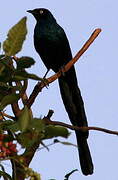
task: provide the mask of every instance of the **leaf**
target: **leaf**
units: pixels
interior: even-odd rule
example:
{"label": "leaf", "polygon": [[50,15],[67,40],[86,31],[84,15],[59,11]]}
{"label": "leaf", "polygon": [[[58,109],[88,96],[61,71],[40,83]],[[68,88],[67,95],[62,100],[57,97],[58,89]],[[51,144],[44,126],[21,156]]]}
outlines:
{"label": "leaf", "polygon": [[28,151],[28,148],[33,147],[33,144],[38,140],[39,142],[39,137],[37,140],[38,135],[39,134],[34,131],[28,131],[18,134],[17,139],[18,143],[22,145],[22,148],[27,148]]}
{"label": "leaf", "polygon": [[38,131],[36,132],[43,132],[44,131],[46,126],[43,120],[37,118],[33,118],[30,124],[31,128],[35,129],[36,130]]}
{"label": "leaf", "polygon": [[15,86],[11,86],[6,83],[2,82],[0,82],[0,94],[3,90],[4,93],[5,91],[8,92],[8,90],[15,91],[21,90],[22,88],[22,86],[20,85]]}
{"label": "leaf", "polygon": [[65,175],[65,178],[67,178],[63,180],[69,180],[69,178],[75,171],[79,171],[76,169],[74,170],[73,170],[69,173]]}
{"label": "leaf", "polygon": [[20,129],[18,122],[17,122],[13,123],[13,124],[8,126],[7,129],[8,130],[12,131],[13,132],[18,132]]}
{"label": "leaf", "polygon": [[13,87],[3,82],[0,82],[0,88],[4,88],[6,90],[7,88],[7,90]]}
{"label": "leaf", "polygon": [[8,33],[7,38],[4,42],[3,45],[3,49],[5,53],[6,56],[13,56],[18,53],[21,49],[24,41],[26,37],[27,32],[26,23],[27,18],[25,17],[23,18],[15,25],[10,29]]}
{"label": "leaf", "polygon": [[41,81],[43,81],[43,79],[34,74],[27,73],[27,78],[34,80]]}
{"label": "leaf", "polygon": [[43,79],[34,74],[31,74],[27,72],[25,70],[23,71],[16,71],[14,76],[13,79],[14,80],[16,80],[18,78],[19,79],[23,79],[23,80],[27,79],[31,79],[41,81],[43,81]]}
{"label": "leaf", "polygon": [[13,65],[13,62],[10,56],[7,56],[5,57],[0,60],[0,64],[1,64],[5,66],[5,69],[6,67],[8,71],[14,72],[14,69],[12,65]]}
{"label": "leaf", "polygon": [[0,103],[0,110],[3,110],[7,105],[12,104],[16,102],[20,99],[20,95],[15,93],[12,94],[4,96]]}
{"label": "leaf", "polygon": [[45,130],[45,139],[47,139],[60,136],[65,138],[69,138],[68,137],[70,134],[67,128],[60,126],[56,126],[50,125],[46,127]]}
{"label": "leaf", "polygon": [[31,120],[31,115],[30,111],[27,106],[25,106],[22,111],[19,117],[18,118],[18,122],[20,130],[23,132],[27,130],[30,124]]}
{"label": "leaf", "polygon": [[14,122],[10,120],[6,120],[8,121],[2,121],[0,124],[0,132],[1,130],[5,131],[9,130],[9,126],[11,126]]}
{"label": "leaf", "polygon": [[69,142],[65,142],[59,141],[61,144],[66,145],[77,147],[78,146],[74,144]]}
{"label": "leaf", "polygon": [[14,82],[20,81],[27,80],[27,78],[22,76],[15,75],[12,79],[12,81],[16,81]]}
{"label": "leaf", "polygon": [[17,62],[16,61],[17,65],[17,69],[20,70],[31,67],[33,65],[34,65],[35,62],[33,58],[25,56],[20,58],[19,58]]}
{"label": "leaf", "polygon": [[[36,118],[33,119],[32,118],[28,124],[27,128],[25,129],[26,130],[21,132],[23,133],[20,133],[17,137],[17,141],[21,144],[23,148],[28,148],[32,147],[34,143],[38,140],[38,141],[42,140],[44,136],[44,132],[43,132],[45,128],[45,124],[43,120]],[[19,129],[21,130],[21,128]]]}
{"label": "leaf", "polygon": [[5,82],[9,82],[12,77],[14,73],[14,69],[12,65],[12,61],[10,57],[7,56],[7,57],[2,58],[0,61],[0,81]]}

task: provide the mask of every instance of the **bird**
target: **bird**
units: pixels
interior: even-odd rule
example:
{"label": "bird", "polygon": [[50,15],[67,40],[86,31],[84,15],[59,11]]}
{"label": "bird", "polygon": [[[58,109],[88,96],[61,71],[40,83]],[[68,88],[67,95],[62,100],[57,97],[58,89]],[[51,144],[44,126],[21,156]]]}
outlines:
{"label": "bird", "polygon": [[[48,71],[51,69],[56,73],[57,72],[72,59],[72,54],[68,39],[64,30],[57,22],[55,18],[52,13],[48,9],[44,8],[37,8],[32,10],[28,10],[27,12],[32,14],[36,20],[36,24],[34,30],[34,45],[35,49],[42,60]],[[75,69],[74,64],[68,71],[61,75],[58,79],[60,90],[61,95],[65,109],[72,124],[72,125],[80,127],[88,127],[88,124],[85,109],[83,100],[80,89],[78,83]],[[79,154],[80,164],[81,169],[83,174],[87,176],[93,174],[93,163],[90,151],[87,140],[89,133],[88,131],[79,131],[75,130]]]}

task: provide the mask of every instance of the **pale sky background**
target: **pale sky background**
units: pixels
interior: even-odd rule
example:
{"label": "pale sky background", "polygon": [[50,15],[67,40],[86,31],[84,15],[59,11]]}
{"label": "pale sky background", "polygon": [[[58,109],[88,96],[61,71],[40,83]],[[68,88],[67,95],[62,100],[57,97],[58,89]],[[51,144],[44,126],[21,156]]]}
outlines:
{"label": "pale sky background", "polygon": [[[43,7],[50,9],[60,25],[64,28],[69,40],[73,54],[74,55],[82,46],[94,30],[96,28],[101,28],[102,32],[96,40],[76,64],[77,75],[85,105],[88,121],[90,126],[95,126],[102,127],[114,130],[118,130],[118,69],[118,44],[117,46],[118,38],[118,4],[117,0],[88,0],[90,1],[82,0],[61,0],[57,1],[53,0],[28,0],[22,1],[10,0],[12,1],[5,0],[1,1],[0,16],[0,41],[5,40],[8,30],[24,16],[28,16],[28,34],[21,53],[17,55],[20,56],[26,55],[32,57],[36,60],[36,64],[30,69],[30,72],[35,73],[40,76],[43,76],[46,70],[37,53],[35,52],[33,44],[33,31],[35,24],[35,19],[29,14],[25,10]],[[89,142],[95,168],[94,169],[94,175],[86,177],[82,175],[79,164],[77,148],[69,146],[69,147],[58,144],[50,147],[50,152],[44,150],[37,152],[31,164],[33,169],[41,174],[43,180],[47,180],[51,179],[62,180],[64,179],[64,175],[74,169],[78,169],[79,171],[74,173],[70,178],[70,180],[98,180],[102,179],[113,180],[118,180],[118,164],[117,166],[118,158],[117,154],[118,152],[118,136],[110,135],[95,131],[90,131]],[[48,89],[45,88],[39,96],[33,106],[34,116],[38,117],[46,115],[49,109],[53,109],[55,113],[52,120],[61,121],[66,123],[70,123],[66,112],[65,111],[59,92],[57,80],[56,82],[52,83]],[[73,132],[68,140],[69,142],[76,143],[74,132]],[[31,82],[28,92],[29,94],[37,82]],[[61,138],[61,140],[66,141],[66,140]],[[8,165],[7,168],[11,168]]]}

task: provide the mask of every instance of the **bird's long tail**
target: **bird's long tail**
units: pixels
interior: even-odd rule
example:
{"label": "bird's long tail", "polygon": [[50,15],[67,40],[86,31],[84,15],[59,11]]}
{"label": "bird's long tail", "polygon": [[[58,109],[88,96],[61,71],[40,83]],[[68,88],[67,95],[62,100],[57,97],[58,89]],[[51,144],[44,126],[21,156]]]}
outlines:
{"label": "bird's long tail", "polygon": [[[85,112],[84,105],[82,98],[81,93],[78,86],[74,66],[71,69],[62,76],[59,78],[59,82],[60,90],[64,105],[69,117],[72,124],[76,126],[82,127],[83,126],[88,126],[87,120]],[[79,152],[80,163],[82,171],[84,175],[88,175],[93,173],[93,165],[91,156],[89,148],[87,141],[88,135],[88,131],[85,132],[75,131],[77,139],[78,148]]]}

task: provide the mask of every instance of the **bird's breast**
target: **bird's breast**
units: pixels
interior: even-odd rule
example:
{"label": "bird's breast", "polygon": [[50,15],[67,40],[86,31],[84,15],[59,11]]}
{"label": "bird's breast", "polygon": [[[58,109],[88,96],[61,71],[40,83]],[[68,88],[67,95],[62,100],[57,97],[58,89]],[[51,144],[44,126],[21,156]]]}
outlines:
{"label": "bird's breast", "polygon": [[36,25],[34,32],[34,45],[36,50],[40,56],[42,60],[48,69],[50,69],[50,68],[56,72],[60,69],[60,67],[64,65],[64,62],[69,61],[72,57],[71,52],[68,41],[64,32],[63,29],[60,28],[56,26],[51,25],[39,26]]}

